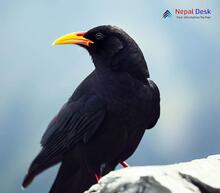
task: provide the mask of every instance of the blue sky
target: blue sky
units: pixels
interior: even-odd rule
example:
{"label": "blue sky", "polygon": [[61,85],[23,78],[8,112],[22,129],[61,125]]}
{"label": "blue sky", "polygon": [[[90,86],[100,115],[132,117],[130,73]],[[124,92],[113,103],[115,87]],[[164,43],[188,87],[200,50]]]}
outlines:
{"label": "blue sky", "polygon": [[[124,29],[137,41],[143,52],[149,68],[151,77],[159,86],[161,93],[161,117],[156,127],[146,133],[136,153],[127,161],[132,165],[165,164],[189,160],[219,153],[220,142],[219,138],[220,132],[219,128],[220,124],[220,88],[219,84],[220,58],[219,54],[220,40],[219,14],[220,4],[219,0],[165,1],[149,1],[143,0],[133,1],[117,0],[107,1],[96,0],[90,1],[56,1],[0,0],[0,21],[1,25],[0,38],[0,138],[1,143],[0,148],[0,191],[6,193],[21,193],[20,184],[30,163],[40,148],[39,141],[48,123],[72,93],[77,86],[94,68],[89,56],[84,49],[74,46],[51,46],[52,41],[61,35],[76,31],[86,31],[93,27],[104,24],[116,25]],[[208,8],[212,10],[212,18],[204,20],[200,19],[176,19],[173,11],[177,8],[186,9],[199,8],[204,9]],[[47,192],[55,176],[57,166],[38,177],[26,192],[30,193]],[[168,9],[174,14],[171,18],[162,19],[162,13]]]}

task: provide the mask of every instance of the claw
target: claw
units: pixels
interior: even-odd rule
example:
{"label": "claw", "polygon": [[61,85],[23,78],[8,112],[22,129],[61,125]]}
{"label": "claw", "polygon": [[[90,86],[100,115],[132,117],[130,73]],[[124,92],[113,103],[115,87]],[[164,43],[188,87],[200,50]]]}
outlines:
{"label": "claw", "polygon": [[119,161],[120,164],[125,168],[129,167],[128,163],[127,163],[124,161]]}

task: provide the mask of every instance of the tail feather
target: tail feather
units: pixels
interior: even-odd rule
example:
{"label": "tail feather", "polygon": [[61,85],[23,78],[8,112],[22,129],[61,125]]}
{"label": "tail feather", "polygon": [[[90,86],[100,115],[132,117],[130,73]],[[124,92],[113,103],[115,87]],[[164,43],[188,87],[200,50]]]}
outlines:
{"label": "tail feather", "polygon": [[55,157],[52,159],[48,159],[48,158],[44,156],[44,152],[42,150],[33,161],[30,166],[28,171],[23,181],[22,186],[24,188],[25,188],[30,185],[34,178],[39,174],[50,167],[51,167],[60,162],[61,161],[61,157]]}
{"label": "tail feather", "polygon": [[30,185],[34,178],[39,174],[48,168],[56,164],[61,161],[62,162],[55,180],[53,184],[49,193],[81,193],[88,189],[89,187],[97,182],[94,171],[91,170],[87,165],[85,157],[83,157],[82,152],[79,148],[75,148],[70,151],[61,157],[56,156],[52,156],[48,157],[43,149],[34,160],[31,165],[26,176],[25,177],[22,184],[23,188],[25,188]]}
{"label": "tail feather", "polygon": [[94,172],[88,169],[85,164],[85,160],[79,159],[76,158],[76,154],[72,153],[69,152],[64,158],[61,165],[56,178],[49,193],[81,193],[88,189],[89,187],[97,182],[95,176]]}

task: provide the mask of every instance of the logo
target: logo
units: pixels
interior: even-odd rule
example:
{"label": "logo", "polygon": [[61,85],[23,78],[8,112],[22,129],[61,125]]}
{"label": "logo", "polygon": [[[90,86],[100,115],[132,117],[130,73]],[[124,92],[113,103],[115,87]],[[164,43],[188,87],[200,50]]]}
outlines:
{"label": "logo", "polygon": [[212,10],[210,9],[201,9],[197,8],[185,9],[181,9],[177,8],[173,10],[172,11],[173,15],[172,16],[171,11],[167,10],[164,12],[162,18],[164,19],[169,18],[173,16],[175,17],[173,18],[180,19],[210,19],[212,16]]}
{"label": "logo", "polygon": [[211,15],[211,10],[209,9],[175,9],[175,14],[178,15]]}
{"label": "logo", "polygon": [[163,16],[164,20],[166,18],[170,18],[172,15],[170,11],[168,10],[166,10],[163,14],[162,18]]}
{"label": "logo", "polygon": [[177,19],[210,19],[212,14],[211,9],[201,9],[195,8],[197,9],[175,9],[175,14]]}

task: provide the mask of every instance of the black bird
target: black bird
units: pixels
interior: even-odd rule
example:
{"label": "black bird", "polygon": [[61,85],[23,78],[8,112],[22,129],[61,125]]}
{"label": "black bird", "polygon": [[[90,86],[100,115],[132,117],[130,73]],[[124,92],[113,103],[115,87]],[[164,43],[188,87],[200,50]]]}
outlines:
{"label": "black bird", "polygon": [[65,35],[55,40],[53,44],[76,44],[81,46],[89,52],[95,66],[95,70],[80,84],[73,94],[54,118],[49,125],[41,140],[42,149],[33,161],[23,182],[23,187],[27,187],[31,183],[35,176],[39,174],[46,169],[60,162],[61,164],[59,171],[50,191],[50,193],[81,193],[97,182],[97,177],[102,176],[115,168],[117,164],[131,156],[137,147],[146,129],[151,129],[156,123],[160,115],[160,96],[159,91],[155,83],[149,79],[149,72],[143,55],[140,49],[133,39],[125,32],[117,27],[107,25],[94,28],[87,32],[73,33]]}

